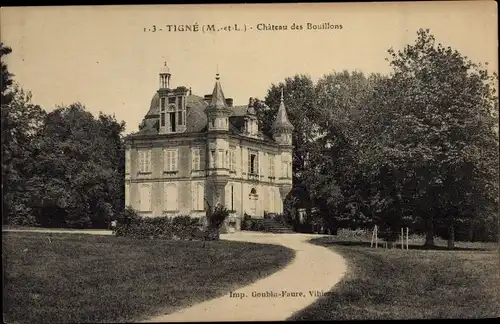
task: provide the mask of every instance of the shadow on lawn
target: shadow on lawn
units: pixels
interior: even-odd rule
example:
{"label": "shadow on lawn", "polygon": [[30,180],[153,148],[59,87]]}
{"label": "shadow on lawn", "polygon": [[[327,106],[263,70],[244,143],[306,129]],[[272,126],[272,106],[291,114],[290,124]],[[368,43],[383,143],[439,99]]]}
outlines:
{"label": "shadow on lawn", "polygon": [[[328,246],[342,246],[355,247],[372,248],[370,242],[362,241],[355,241],[339,240],[334,237],[327,237],[317,238],[310,240],[310,243],[319,245],[327,247]],[[471,248],[473,247],[454,247],[453,249],[449,249],[445,246],[428,246],[412,244],[408,244],[408,249],[413,250],[423,250],[446,251],[491,251],[491,248],[479,247]],[[396,244],[393,248],[389,245],[389,249],[401,249],[400,244]],[[385,249],[383,243],[378,243],[379,249]]]}

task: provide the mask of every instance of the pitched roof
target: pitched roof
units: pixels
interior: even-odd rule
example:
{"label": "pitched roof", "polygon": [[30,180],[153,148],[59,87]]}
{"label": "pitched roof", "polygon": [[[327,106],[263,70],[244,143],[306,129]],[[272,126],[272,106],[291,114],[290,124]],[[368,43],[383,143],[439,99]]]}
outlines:
{"label": "pitched roof", "polygon": [[281,95],[281,99],[279,108],[277,112],[275,120],[272,126],[272,128],[273,132],[277,130],[287,130],[292,131],[294,128],[290,121],[289,121],[284,103],[283,98],[283,92]]}
{"label": "pitched roof", "polygon": [[208,106],[208,107],[212,108],[221,109],[226,109],[228,108],[226,102],[219,79],[219,75],[217,74],[216,78],[216,82],[213,90],[210,102]]}

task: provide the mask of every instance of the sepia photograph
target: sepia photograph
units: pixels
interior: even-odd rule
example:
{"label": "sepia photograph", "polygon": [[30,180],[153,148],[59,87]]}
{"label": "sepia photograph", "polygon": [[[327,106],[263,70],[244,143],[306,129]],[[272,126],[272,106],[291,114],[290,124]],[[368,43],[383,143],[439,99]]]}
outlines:
{"label": "sepia photograph", "polygon": [[500,317],[498,26],[496,1],[452,1],[70,6],[12,6],[0,7],[3,321],[10,324],[59,323],[305,321],[484,319]]}

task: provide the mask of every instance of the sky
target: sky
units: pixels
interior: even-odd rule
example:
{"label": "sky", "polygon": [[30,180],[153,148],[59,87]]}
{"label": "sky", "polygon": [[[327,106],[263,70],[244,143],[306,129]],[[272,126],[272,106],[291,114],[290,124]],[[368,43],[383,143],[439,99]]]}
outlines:
{"label": "sky", "polygon": [[[390,73],[387,50],[392,47],[398,49],[414,42],[418,28],[428,28],[439,42],[456,49],[475,62],[489,62],[489,70],[498,72],[497,9],[495,1],[433,2],[381,3],[184,5],[114,6],[18,7],[0,8],[0,40],[14,51],[4,59],[11,73],[23,89],[32,93],[32,101],[50,112],[57,106],[80,102],[96,115],[101,111],[126,122],[126,133],[134,132],[149,108],[150,102],[158,87],[158,74],[166,60],[172,75],[171,86],[190,86],[194,94],[202,96],[212,92],[217,70],[226,97],[234,98],[234,105],[246,104],[249,97],[264,98],[270,86],[296,74],[308,74],[314,81],[328,73],[342,70],[385,73]],[[203,32],[204,26],[213,24],[218,29],[236,24],[247,31],[229,31]],[[198,24],[199,31],[168,31],[167,25],[191,25]],[[318,25],[342,25],[342,29],[307,30],[307,23]],[[258,24],[287,25],[287,30],[258,30]],[[291,30],[291,24],[304,26],[302,30]]]}

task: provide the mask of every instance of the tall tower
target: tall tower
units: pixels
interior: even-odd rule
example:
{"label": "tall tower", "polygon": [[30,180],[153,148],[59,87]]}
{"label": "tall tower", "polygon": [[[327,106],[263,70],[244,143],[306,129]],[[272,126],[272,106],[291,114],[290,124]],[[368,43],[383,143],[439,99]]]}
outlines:
{"label": "tall tower", "polygon": [[293,148],[292,143],[292,134],[294,128],[288,118],[283,97],[283,88],[281,91],[281,96],[280,105],[274,122],[272,128],[273,137],[279,145],[279,154],[281,159],[280,168],[281,173],[277,181],[283,203],[287,195],[292,188],[292,152]]}
{"label": "tall tower", "polygon": [[225,201],[224,193],[224,189],[229,180],[229,167],[228,163],[229,153],[229,145],[227,136],[229,129],[229,117],[232,110],[228,107],[221,87],[219,74],[217,72],[216,77],[216,81],[210,101],[205,111],[208,118],[207,133],[207,153],[208,157],[207,178],[207,192],[209,200],[213,206],[220,204],[224,205]]}

